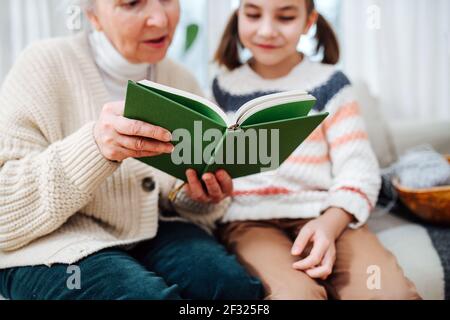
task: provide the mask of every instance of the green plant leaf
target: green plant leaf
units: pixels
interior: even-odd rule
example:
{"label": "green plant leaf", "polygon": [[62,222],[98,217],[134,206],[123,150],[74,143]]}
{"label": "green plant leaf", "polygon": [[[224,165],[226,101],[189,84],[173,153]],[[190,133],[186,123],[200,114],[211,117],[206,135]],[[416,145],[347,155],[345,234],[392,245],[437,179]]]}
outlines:
{"label": "green plant leaf", "polygon": [[186,39],[184,52],[185,54],[191,49],[195,42],[197,38],[199,32],[199,28],[198,24],[191,24],[187,26],[186,31]]}

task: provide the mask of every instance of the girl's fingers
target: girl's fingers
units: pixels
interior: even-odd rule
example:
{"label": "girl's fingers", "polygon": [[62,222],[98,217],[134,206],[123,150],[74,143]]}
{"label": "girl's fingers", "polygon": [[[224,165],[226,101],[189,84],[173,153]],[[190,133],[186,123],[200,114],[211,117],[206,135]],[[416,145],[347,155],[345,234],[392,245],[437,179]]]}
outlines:
{"label": "girl's fingers", "polygon": [[192,197],[191,189],[189,183],[186,183],[183,188],[184,190],[184,191],[189,198],[193,198]]}
{"label": "girl's fingers", "polygon": [[295,241],[291,250],[291,254],[295,256],[299,256],[302,254],[310,240],[314,233],[314,231],[309,228],[305,227],[303,227],[300,232]]}
{"label": "girl's fingers", "polygon": [[323,259],[322,264],[321,266],[312,269],[306,270],[306,272],[311,278],[318,279],[326,280],[331,274],[332,272],[335,260],[335,251],[333,247],[330,247],[330,248],[326,253]]}
{"label": "girl's fingers", "polygon": [[158,154],[167,153],[172,153],[174,146],[169,143],[165,143],[155,140],[150,140],[145,138],[139,137],[134,137],[117,134],[115,139],[118,144],[123,147],[130,150],[147,152],[160,153]]}
{"label": "girl's fingers", "polygon": [[151,139],[158,140],[162,142],[170,142],[172,138],[171,133],[167,130],[160,127],[156,126],[140,121],[127,119],[128,118],[117,116],[119,117],[115,117],[113,124],[116,131],[122,135],[133,136],[137,136]]}
{"label": "girl's fingers", "polygon": [[208,203],[212,200],[204,193],[203,187],[199,179],[198,179],[196,171],[192,169],[188,169],[186,172],[186,176],[188,181],[190,193],[190,197],[194,200],[199,202]]}
{"label": "girl's fingers", "polygon": [[212,202],[217,203],[221,201],[224,197],[220,186],[214,174],[210,173],[205,173],[202,178],[205,183],[206,186],[208,191],[208,195]]}
{"label": "girl's fingers", "polygon": [[232,196],[233,190],[233,183],[232,179],[228,173],[224,170],[219,170],[215,175],[218,182],[219,182],[222,192],[227,196]]}
{"label": "girl's fingers", "polygon": [[311,252],[308,257],[293,264],[293,268],[300,270],[307,270],[319,265],[321,263],[326,252],[330,248],[330,243],[325,238],[315,239]]}

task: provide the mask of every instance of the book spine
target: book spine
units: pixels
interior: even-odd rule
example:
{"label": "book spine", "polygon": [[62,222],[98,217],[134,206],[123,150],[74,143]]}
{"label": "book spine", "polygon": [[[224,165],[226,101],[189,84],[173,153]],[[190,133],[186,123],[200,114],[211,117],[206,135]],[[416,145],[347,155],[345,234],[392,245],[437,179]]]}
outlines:
{"label": "book spine", "polygon": [[230,130],[235,130],[239,129],[240,125],[239,127],[239,124],[235,124],[231,126],[227,129]]}

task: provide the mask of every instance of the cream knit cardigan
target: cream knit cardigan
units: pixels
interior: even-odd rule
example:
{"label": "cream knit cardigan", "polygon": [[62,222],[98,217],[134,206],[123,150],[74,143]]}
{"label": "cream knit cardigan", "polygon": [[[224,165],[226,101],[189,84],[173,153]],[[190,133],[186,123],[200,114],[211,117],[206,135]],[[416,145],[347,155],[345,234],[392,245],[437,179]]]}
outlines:
{"label": "cream knit cardigan", "polygon": [[[93,127],[104,105],[110,98],[92,57],[86,33],[75,36],[44,41],[33,45],[22,53],[5,81],[0,94],[0,269],[19,266],[50,265],[55,263],[72,264],[89,255],[105,248],[133,244],[140,241],[153,238],[157,233],[159,213],[159,205],[168,206],[167,194],[178,181],[171,177],[134,159],[127,159],[121,165],[109,161],[100,153],[93,137]],[[223,215],[229,203],[229,198],[218,205],[202,205],[191,200],[181,193],[172,207],[180,216],[208,227]],[[155,67],[157,82],[199,94],[197,82],[187,71],[167,58]],[[149,176],[157,183],[153,192],[142,189],[142,180]]]}

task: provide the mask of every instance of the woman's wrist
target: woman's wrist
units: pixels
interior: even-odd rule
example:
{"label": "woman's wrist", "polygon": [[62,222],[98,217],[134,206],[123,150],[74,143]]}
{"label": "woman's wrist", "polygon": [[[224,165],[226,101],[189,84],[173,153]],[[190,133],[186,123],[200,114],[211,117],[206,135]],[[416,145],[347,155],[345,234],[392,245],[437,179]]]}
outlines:
{"label": "woman's wrist", "polygon": [[177,186],[173,186],[175,187],[171,190],[170,191],[168,197],[169,201],[173,204],[175,202],[178,195],[186,185],[186,183],[182,183]]}

